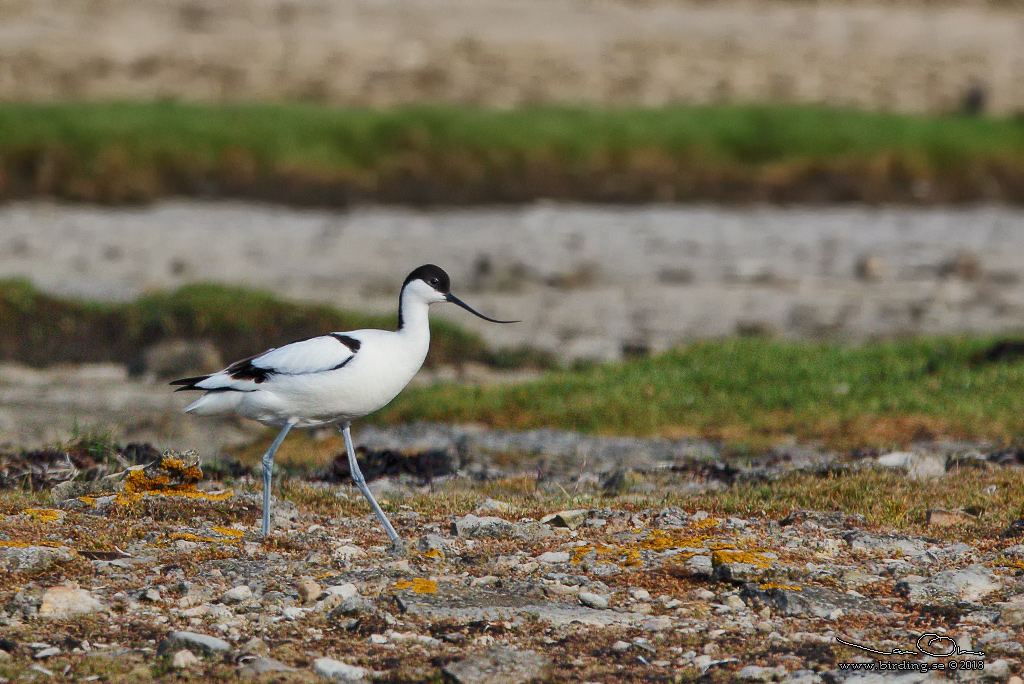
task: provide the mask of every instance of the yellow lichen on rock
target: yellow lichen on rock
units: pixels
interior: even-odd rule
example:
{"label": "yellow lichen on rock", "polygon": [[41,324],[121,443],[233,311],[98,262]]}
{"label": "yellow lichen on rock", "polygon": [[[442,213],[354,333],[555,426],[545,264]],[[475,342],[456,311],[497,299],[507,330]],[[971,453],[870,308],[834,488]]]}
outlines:
{"label": "yellow lichen on rock", "polygon": [[38,521],[46,523],[53,522],[60,520],[64,513],[51,509],[26,509],[22,512]]}
{"label": "yellow lichen on rock", "polygon": [[244,535],[244,531],[232,528],[218,526],[209,528],[213,531],[228,537],[236,539],[241,539]]}
{"label": "yellow lichen on rock", "polygon": [[716,567],[728,563],[746,563],[762,569],[770,567],[771,560],[760,553],[754,552],[735,550],[720,549],[712,552],[712,565]]}
{"label": "yellow lichen on rock", "polygon": [[427,594],[434,593],[438,590],[438,586],[436,582],[432,580],[421,578],[416,578],[412,581],[406,580],[400,580],[395,583],[394,590],[402,590],[411,589],[414,593],[423,594]]}

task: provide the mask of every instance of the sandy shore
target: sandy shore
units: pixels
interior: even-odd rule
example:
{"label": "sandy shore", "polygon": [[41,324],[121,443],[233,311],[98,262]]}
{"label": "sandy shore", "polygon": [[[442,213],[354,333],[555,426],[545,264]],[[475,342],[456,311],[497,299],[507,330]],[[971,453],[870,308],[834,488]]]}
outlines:
{"label": "sandy shore", "polygon": [[0,100],[179,98],[206,101],[297,99],[351,105],[385,106],[400,103],[449,102],[504,107],[551,102],[608,105],[780,101],[889,110],[943,112],[956,109],[965,91],[975,82],[986,85],[991,112],[1008,113],[1024,110],[1024,21],[1020,10],[995,3],[959,3],[699,2],[628,2],[613,0],[357,0],[337,4],[320,0],[150,0],[142,4],[115,0],[42,0],[0,2]]}

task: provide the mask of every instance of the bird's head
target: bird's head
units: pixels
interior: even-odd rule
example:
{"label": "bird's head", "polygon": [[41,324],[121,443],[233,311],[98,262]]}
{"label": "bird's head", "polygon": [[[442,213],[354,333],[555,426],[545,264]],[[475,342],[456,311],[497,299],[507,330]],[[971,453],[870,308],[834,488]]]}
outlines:
{"label": "bird's head", "polygon": [[499,323],[514,323],[520,321],[506,321],[494,319],[484,315],[475,310],[451,293],[450,288],[451,283],[450,278],[444,270],[434,264],[427,264],[417,268],[408,275],[403,284],[402,295],[416,297],[429,304],[444,302],[451,302],[487,321]]}

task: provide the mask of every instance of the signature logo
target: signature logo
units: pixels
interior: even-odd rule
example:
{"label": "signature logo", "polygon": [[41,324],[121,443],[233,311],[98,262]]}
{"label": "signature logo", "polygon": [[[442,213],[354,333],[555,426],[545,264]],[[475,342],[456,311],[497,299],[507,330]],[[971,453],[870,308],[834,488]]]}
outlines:
{"label": "signature logo", "polygon": [[946,657],[969,656],[985,657],[985,651],[963,651],[957,643],[950,637],[932,633],[923,633],[916,642],[916,650],[906,650],[896,647],[889,651],[878,650],[835,636],[837,642],[877,655],[921,655],[937,657]]}

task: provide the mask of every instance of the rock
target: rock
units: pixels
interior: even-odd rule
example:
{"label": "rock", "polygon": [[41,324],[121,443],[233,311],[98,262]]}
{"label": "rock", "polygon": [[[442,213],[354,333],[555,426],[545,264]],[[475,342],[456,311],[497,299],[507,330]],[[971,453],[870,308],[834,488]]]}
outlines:
{"label": "rock", "polygon": [[266,656],[269,652],[269,648],[265,642],[259,637],[252,637],[241,647],[240,652],[247,655]]}
{"label": "rock", "polygon": [[70,547],[56,547],[27,545],[22,546],[9,542],[10,546],[0,544],[0,570],[9,573],[19,571],[32,571],[45,570],[58,563],[70,562],[74,557]]}
{"label": "rock", "polygon": [[962,570],[951,570],[940,572],[928,578],[916,578],[909,576],[895,585],[895,591],[906,598],[909,603],[916,605],[950,605],[961,601],[974,602],[997,590],[1002,586],[985,566],[974,564]]}
{"label": "rock", "polygon": [[433,552],[443,555],[447,554],[449,546],[445,539],[439,535],[433,534],[428,534],[419,538],[417,545],[420,552],[426,554]]}
{"label": "rock", "polygon": [[513,507],[509,503],[496,500],[492,498],[487,498],[479,504],[473,512],[477,514],[483,514],[492,512],[501,513],[506,513],[511,511]]}
{"label": "rock", "polygon": [[648,601],[651,599],[651,595],[649,591],[642,588],[638,588],[634,587],[629,590],[629,593],[632,598],[639,601]]}
{"label": "rock", "polygon": [[859,280],[867,282],[875,282],[881,280],[885,274],[885,264],[884,259],[881,255],[874,253],[860,255],[855,266],[855,277]]}
{"label": "rock", "polygon": [[712,575],[714,570],[712,557],[707,555],[694,555],[685,561],[684,568],[689,572],[695,575],[708,577]]}
{"label": "rock", "polygon": [[451,533],[463,538],[479,538],[483,537],[502,538],[511,538],[514,534],[515,529],[513,524],[501,518],[493,517],[479,517],[471,513],[451,524]]}
{"label": "rock", "polygon": [[221,602],[228,604],[233,604],[245,601],[253,597],[253,591],[246,585],[240,585],[230,589],[222,594],[220,598]]}
{"label": "rock", "polygon": [[876,464],[882,467],[898,469],[905,471],[909,479],[920,480],[932,479],[944,475],[946,471],[946,462],[944,458],[936,456],[911,452],[895,452],[880,457],[875,460]]}
{"label": "rock", "polygon": [[573,530],[577,529],[583,523],[586,518],[587,511],[580,509],[562,511],[543,517],[540,522],[555,527],[561,527]]}
{"label": "rock", "polygon": [[784,667],[762,667],[751,665],[742,668],[736,674],[737,678],[743,680],[766,682],[781,681],[788,673]]}
{"label": "rock", "polygon": [[1024,626],[1024,600],[1017,600],[1019,601],[1007,602],[997,604],[1000,610],[998,621],[1000,625],[1013,626]]}
{"label": "rock", "polygon": [[757,612],[768,606],[773,613],[785,616],[812,617],[836,620],[843,615],[856,614],[885,614],[890,613],[887,608],[867,598],[852,595],[824,587],[813,585],[798,587],[773,587],[762,589],[755,584],[749,583],[743,586],[740,595],[747,605]]}
{"label": "rock", "polygon": [[200,659],[193,654],[189,649],[182,649],[174,653],[171,663],[172,668],[177,669],[189,669],[197,666],[201,663]]}
{"label": "rock", "polygon": [[356,559],[366,557],[366,552],[357,547],[349,545],[344,545],[333,548],[331,554],[333,559],[341,561],[349,562]]}
{"label": "rock", "polygon": [[443,670],[444,677],[457,684],[522,684],[538,680],[544,680],[552,674],[552,660],[546,656],[534,651],[521,651],[502,646],[492,646],[482,653],[449,664]]}
{"label": "rock", "polygon": [[147,494],[163,496],[186,496],[211,498],[216,497],[225,498],[231,494],[209,494],[196,490],[196,484],[204,478],[198,455],[193,451],[182,452],[167,450],[158,459],[146,466],[134,466],[120,472],[92,481],[68,480],[51,489],[51,498],[54,504],[62,504],[67,501],[85,496],[99,496],[116,493],[119,500],[125,498],[130,501]]}
{"label": "rock", "polygon": [[581,592],[578,596],[579,600],[582,604],[591,608],[600,609],[608,608],[609,602],[607,598],[599,594],[591,592]]}
{"label": "rock", "polygon": [[254,657],[244,661],[239,668],[238,673],[241,679],[251,679],[269,672],[298,672],[297,668],[288,666],[274,659],[266,657]]}
{"label": "rock", "polygon": [[927,525],[935,527],[944,527],[953,526],[977,520],[976,516],[971,515],[967,513],[962,509],[949,510],[941,509],[929,509],[926,515]]}
{"label": "rock", "polygon": [[613,643],[611,648],[615,651],[620,652],[627,650],[631,647],[630,643],[620,640]]}
{"label": "rock", "polygon": [[339,604],[329,614],[331,618],[344,617],[355,617],[365,613],[373,612],[374,608],[372,604],[361,596],[352,596],[341,600]]}
{"label": "rock", "polygon": [[371,672],[365,668],[349,665],[331,658],[324,657],[315,659],[313,666],[314,672],[327,681],[347,684],[348,683],[366,682]]}
{"label": "rock", "polygon": [[104,610],[104,605],[87,591],[74,587],[62,586],[48,588],[43,596],[42,603],[39,610],[39,616],[59,619],[80,614],[85,614]]}
{"label": "rock", "polygon": [[690,517],[680,508],[673,506],[669,506],[661,509],[655,518],[654,525],[659,528],[685,527]]}
{"label": "rock", "polygon": [[59,654],[60,653],[60,649],[56,647],[47,647],[36,652],[32,657],[37,660],[41,660],[49,658]]}
{"label": "rock", "polygon": [[225,653],[231,650],[231,644],[219,638],[187,631],[177,631],[170,634],[160,645],[158,652],[164,654],[177,651],[184,648],[194,652],[198,651],[205,654]]}
{"label": "rock", "polygon": [[341,585],[333,585],[326,588],[324,592],[330,596],[339,596],[342,598],[349,598],[359,594],[357,587],[351,583],[346,583]]}
{"label": "rock", "polygon": [[314,602],[318,599],[322,592],[320,585],[316,581],[309,577],[302,577],[298,585],[298,593],[303,604],[309,604]]}
{"label": "rock", "polygon": [[544,553],[537,557],[538,562],[546,564],[551,564],[568,563],[572,556],[567,552],[558,552],[550,551]]}

